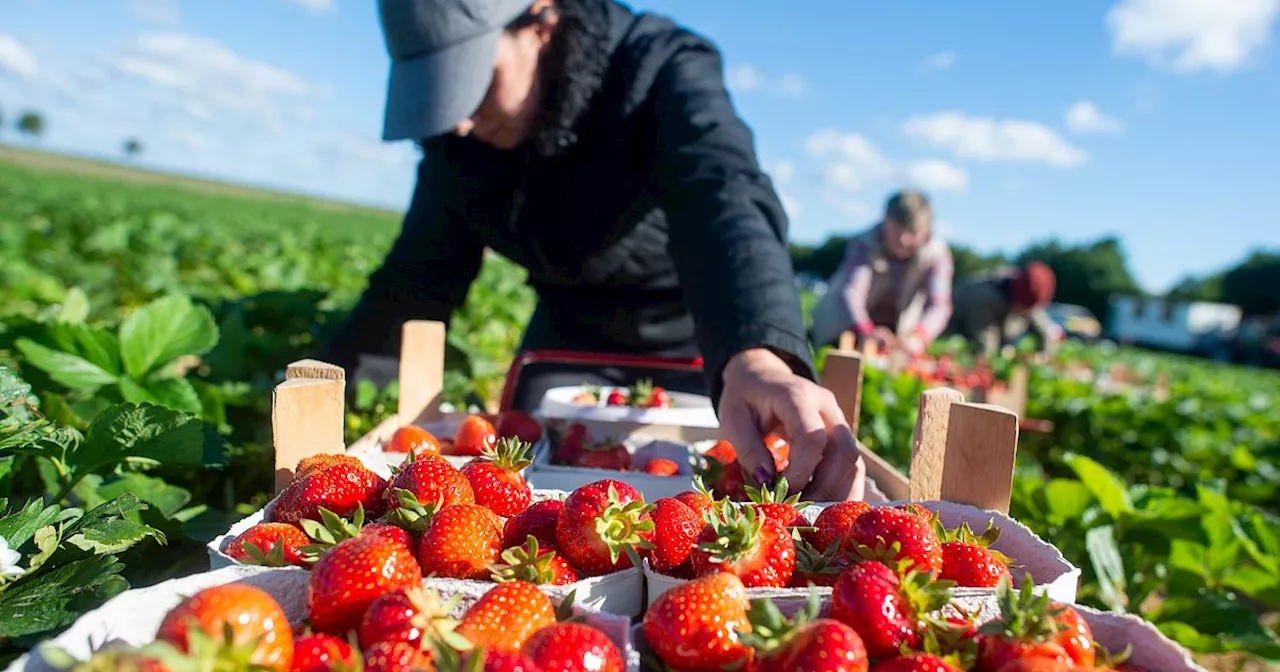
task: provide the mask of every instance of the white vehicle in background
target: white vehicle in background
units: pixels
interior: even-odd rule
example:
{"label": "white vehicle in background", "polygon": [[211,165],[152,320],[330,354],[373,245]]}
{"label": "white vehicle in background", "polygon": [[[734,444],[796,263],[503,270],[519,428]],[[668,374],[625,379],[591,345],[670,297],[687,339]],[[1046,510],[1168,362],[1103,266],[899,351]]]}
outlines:
{"label": "white vehicle in background", "polygon": [[1175,301],[1159,298],[1119,295],[1111,297],[1107,336],[1118,343],[1136,345],[1178,352],[1211,355],[1220,348],[1223,341],[1229,341],[1242,320],[1242,311],[1238,306],[1222,303],[1190,301]]}

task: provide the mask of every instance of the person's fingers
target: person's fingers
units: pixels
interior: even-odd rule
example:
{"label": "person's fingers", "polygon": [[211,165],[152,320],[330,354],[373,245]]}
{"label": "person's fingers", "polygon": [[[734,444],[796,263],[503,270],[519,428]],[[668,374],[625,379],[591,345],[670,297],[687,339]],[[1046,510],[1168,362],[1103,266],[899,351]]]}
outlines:
{"label": "person's fingers", "polygon": [[790,488],[796,491],[803,489],[809,483],[827,445],[828,433],[828,423],[823,413],[823,408],[836,406],[829,391],[815,385],[792,385],[786,394],[775,400],[775,409],[791,445],[788,465],[784,473]]}
{"label": "person's fingers", "polygon": [[832,427],[829,443],[824,452],[822,462],[815,471],[813,479],[803,494],[807,500],[817,502],[830,502],[850,500],[863,500],[865,492],[865,463],[861,458],[854,436],[847,425]]}
{"label": "person's fingers", "polygon": [[760,482],[770,480],[775,472],[771,453],[765,448],[758,413],[739,398],[722,401],[720,412],[721,435],[733,445],[739,464],[750,480]]}

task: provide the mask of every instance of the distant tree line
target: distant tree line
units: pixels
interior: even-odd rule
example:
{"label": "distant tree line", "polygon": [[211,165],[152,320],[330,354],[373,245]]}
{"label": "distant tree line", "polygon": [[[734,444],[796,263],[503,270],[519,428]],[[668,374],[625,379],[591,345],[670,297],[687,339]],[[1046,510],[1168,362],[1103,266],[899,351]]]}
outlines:
{"label": "distant tree line", "polygon": [[[1065,244],[1055,239],[1034,243],[1016,255],[984,254],[966,246],[951,243],[957,282],[978,273],[1008,264],[1022,264],[1035,260],[1047,264],[1057,275],[1056,301],[1084,306],[1105,322],[1109,312],[1109,297],[1113,294],[1145,295],[1130,271],[1123,246],[1117,238],[1111,236],[1078,245]],[[1280,251],[1254,251],[1243,261],[1223,271],[1204,277],[1188,277],[1167,295],[1170,299],[1226,302],[1239,305],[1246,315],[1272,315],[1280,310]],[[791,253],[796,273],[809,273],[825,279],[835,272],[842,260],[850,237],[834,236],[818,246],[792,244]]]}

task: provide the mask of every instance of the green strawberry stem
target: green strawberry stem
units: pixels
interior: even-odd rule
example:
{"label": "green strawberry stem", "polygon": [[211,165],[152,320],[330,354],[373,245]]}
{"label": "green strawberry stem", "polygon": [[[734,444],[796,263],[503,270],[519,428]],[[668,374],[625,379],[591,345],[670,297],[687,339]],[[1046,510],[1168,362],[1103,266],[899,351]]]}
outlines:
{"label": "green strawberry stem", "polygon": [[498,440],[494,446],[483,448],[480,458],[488,460],[497,466],[507,471],[517,473],[532,464],[532,460],[530,456],[532,444],[522,441],[517,437],[505,437]]}
{"label": "green strawberry stem", "polygon": [[655,530],[655,522],[644,517],[655,507],[640,500],[622,504],[616,490],[611,484],[608,491],[608,504],[597,518],[595,528],[596,533],[609,550],[611,562],[617,563],[622,553],[626,553],[636,567],[640,566],[641,562],[637,549],[651,549],[654,545],[642,535]]}
{"label": "green strawberry stem", "polygon": [[523,581],[540,585],[551,583],[555,578],[551,563],[557,557],[553,550],[540,551],[537,537],[528,534],[525,546],[506,549],[501,556],[502,562],[490,566],[491,576],[495,582]]}
{"label": "green strawberry stem", "polygon": [[749,485],[744,487],[749,500],[754,503],[765,504],[772,504],[779,503],[791,505],[798,510],[811,505],[811,502],[801,502],[799,494],[788,496],[789,486],[786,477],[779,477],[772,488],[763,486],[758,487]]}
{"label": "green strawberry stem", "polygon": [[306,519],[299,523],[304,532],[314,542],[299,549],[305,562],[311,564],[317,561],[323,553],[337,544],[358,535],[365,523],[365,510],[360,502],[350,522],[324,507],[318,508],[322,522]]}
{"label": "green strawberry stem", "polygon": [[806,607],[798,612],[789,620],[770,598],[753,600],[747,615],[752,628],[748,631],[740,631],[739,636],[743,643],[761,653],[765,654],[786,648],[794,637],[804,625],[818,618],[821,611],[821,602],[816,590],[809,590],[806,603]]}
{"label": "green strawberry stem", "polygon": [[1021,589],[1014,591],[1008,577],[1002,577],[996,587],[996,596],[1000,611],[999,618],[989,621],[978,630],[979,634],[992,635],[1041,642],[1050,640],[1059,633],[1062,626],[1054,619],[1064,610],[1064,606],[1053,606],[1053,600],[1047,595],[1037,595],[1034,591],[1034,580],[1029,576],[1025,576]]}
{"label": "green strawberry stem", "polygon": [[398,487],[395,491],[400,506],[392,509],[384,516],[384,520],[389,523],[406,529],[415,535],[419,535],[427,529],[433,516],[441,507],[439,502],[421,502],[412,491]]}
{"label": "green strawberry stem", "polygon": [[728,504],[719,517],[709,511],[705,519],[716,535],[716,540],[697,545],[698,549],[709,554],[712,562],[719,564],[731,564],[752,552],[763,527],[765,517],[757,515],[753,507],[734,504]]}

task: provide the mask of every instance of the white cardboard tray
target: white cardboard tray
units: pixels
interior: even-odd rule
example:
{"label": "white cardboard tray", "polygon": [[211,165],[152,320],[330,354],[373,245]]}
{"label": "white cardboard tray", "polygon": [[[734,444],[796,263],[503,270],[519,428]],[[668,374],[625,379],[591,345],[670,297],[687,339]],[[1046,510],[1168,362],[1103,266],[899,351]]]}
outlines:
{"label": "white cardboard tray", "polygon": [[[634,567],[612,574],[584,579],[566,586],[542,586],[543,591],[554,599],[560,599],[576,589],[575,603],[591,610],[631,616],[640,615],[645,607],[642,570]],[[233,525],[228,531],[207,544],[211,569],[218,570],[229,567],[245,567],[224,553],[224,549],[240,534],[254,525],[264,521],[275,504],[275,499],[267,506]],[[429,578],[425,580],[426,585],[477,598],[495,584],[487,581]],[[546,499],[565,499],[567,492],[547,490],[535,490],[534,501]],[[279,570],[296,573],[305,577],[309,570],[298,567],[287,567]]]}
{"label": "white cardboard tray", "polygon": [[[977,531],[985,530],[989,519],[1002,531],[993,548],[1013,558],[1015,565],[1010,569],[1016,584],[1025,574],[1036,577],[1038,592],[1048,594],[1055,600],[1067,603],[1075,603],[1081,572],[1066,559],[1057,548],[1039,538],[1028,528],[1002,513],[949,502],[922,502],[923,506],[937,512],[942,523],[948,527],[955,527],[964,522]],[[953,593],[955,603],[980,615],[997,612],[994,589],[978,588],[954,588]],[[794,613],[805,606],[810,589],[793,589],[753,588],[748,590],[751,597],[771,597],[783,612]],[[654,572],[645,565],[647,604],[652,604],[663,592],[685,581]],[[826,505],[813,505],[802,510],[802,515],[812,522]],[[827,598],[831,593],[831,588],[816,588],[820,596]]]}
{"label": "white cardboard tray", "polygon": [[[624,406],[590,406],[574,403],[573,399],[582,391],[582,386],[564,386],[550,389],[545,393],[535,416],[574,420],[589,420],[607,422],[681,426],[707,428],[718,428],[719,422],[710,399],[705,396],[679,392],[668,392],[672,399],[672,407],[663,409],[636,408]],[[600,387],[599,393],[603,399],[616,387]]]}
{"label": "white cardboard tray", "polygon": [[[308,577],[307,572],[288,569],[241,566],[235,566],[164,582],[147,588],[129,590],[110,600],[99,608],[84,615],[62,634],[40,646],[52,645],[62,649],[79,660],[85,660],[102,647],[116,642],[139,646],[152,641],[166,613],[187,596],[205,588],[236,582],[242,582],[263,589],[279,602],[290,622],[295,624],[305,619]],[[606,633],[617,646],[627,662],[628,672],[639,672],[639,658],[630,640],[630,619],[587,609],[588,623]],[[5,672],[56,672],[37,648],[11,663]],[[454,613],[457,617],[480,596],[465,594]],[[455,594],[448,585],[435,586],[446,594]]]}

